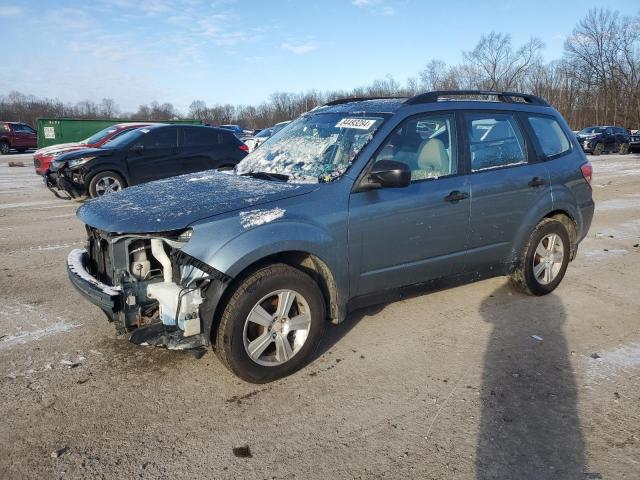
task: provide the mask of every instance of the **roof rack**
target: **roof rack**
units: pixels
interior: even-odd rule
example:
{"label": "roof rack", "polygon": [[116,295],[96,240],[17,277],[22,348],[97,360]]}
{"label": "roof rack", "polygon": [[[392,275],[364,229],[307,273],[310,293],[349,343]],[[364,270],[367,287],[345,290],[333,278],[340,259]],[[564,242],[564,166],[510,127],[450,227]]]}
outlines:
{"label": "roof rack", "polygon": [[525,103],[548,107],[549,105],[546,101],[539,97],[534,95],[512,92],[505,92],[478,90],[444,90],[440,91],[433,91],[417,95],[408,99],[405,103],[410,105],[414,104],[438,102],[441,97],[460,96],[472,95],[493,96],[497,97],[497,101],[508,103],[521,103],[514,99],[519,98],[523,99]]}
{"label": "roof rack", "polygon": [[375,96],[373,97],[354,97],[337,99],[327,103],[322,106],[333,106],[353,102],[372,100],[380,100],[395,99],[402,100],[407,97],[387,96]]}

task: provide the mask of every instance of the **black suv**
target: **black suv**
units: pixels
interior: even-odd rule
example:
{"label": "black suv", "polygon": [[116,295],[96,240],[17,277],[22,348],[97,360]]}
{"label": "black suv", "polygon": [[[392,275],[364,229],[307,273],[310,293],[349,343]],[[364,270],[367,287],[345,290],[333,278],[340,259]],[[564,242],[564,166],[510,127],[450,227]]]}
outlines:
{"label": "black suv", "polygon": [[53,163],[45,175],[45,183],[57,197],[62,198],[59,192],[65,192],[71,198],[87,195],[93,198],[133,185],[189,173],[213,169],[232,170],[238,162],[246,156],[248,148],[231,132],[225,129],[203,126],[181,125],[152,125],[127,132],[106,143],[100,148],[91,148],[73,151],[59,156]]}
{"label": "black suv", "polygon": [[584,151],[595,155],[599,155],[603,153],[616,153],[625,154],[629,153],[631,139],[629,131],[625,128],[613,126],[592,126],[583,129],[577,133],[577,137],[580,144]]}

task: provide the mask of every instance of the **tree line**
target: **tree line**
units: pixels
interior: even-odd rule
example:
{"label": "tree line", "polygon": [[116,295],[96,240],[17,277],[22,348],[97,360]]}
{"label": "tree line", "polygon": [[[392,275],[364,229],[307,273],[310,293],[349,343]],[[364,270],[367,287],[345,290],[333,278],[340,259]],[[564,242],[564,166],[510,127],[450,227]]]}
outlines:
{"label": "tree line", "polygon": [[33,125],[38,117],[63,117],[104,119],[153,120],[160,121],[187,117],[213,124],[239,124],[246,128],[263,128],[292,118],[334,99],[346,97],[393,96],[409,96],[431,90],[477,89],[526,92],[541,96],[560,111],[574,129],[590,125],[612,124],[634,129],[640,128],[640,15],[630,16],[606,9],[594,9],[589,11],[566,38],[562,58],[544,63],[542,56],[544,45],[540,39],[533,38],[521,45],[514,45],[510,35],[496,32],[483,35],[473,49],[464,52],[461,64],[450,65],[439,59],[430,60],[422,70],[402,84],[389,75],[366,86],[349,90],[324,92],[312,90],[305,93],[275,92],[264,102],[258,105],[217,104],[209,107],[203,100],[194,100],[186,113],[179,112],[172,104],[155,102],[140,106],[135,113],[122,113],[114,101],[106,98],[98,103],[88,100],[72,105],[57,100],[40,98],[15,92],[0,97],[0,119],[24,121]]}

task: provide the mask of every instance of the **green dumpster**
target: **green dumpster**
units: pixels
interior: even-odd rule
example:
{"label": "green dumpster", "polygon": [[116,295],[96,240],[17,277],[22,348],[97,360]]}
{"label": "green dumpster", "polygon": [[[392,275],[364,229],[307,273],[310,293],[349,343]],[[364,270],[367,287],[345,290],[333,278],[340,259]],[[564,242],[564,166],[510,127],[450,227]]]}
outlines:
{"label": "green dumpster", "polygon": [[38,148],[64,143],[79,142],[89,137],[95,133],[103,129],[115,124],[131,122],[140,123],[174,123],[202,125],[202,120],[190,120],[154,121],[117,119],[103,120],[62,118],[39,118],[37,122],[38,144]]}

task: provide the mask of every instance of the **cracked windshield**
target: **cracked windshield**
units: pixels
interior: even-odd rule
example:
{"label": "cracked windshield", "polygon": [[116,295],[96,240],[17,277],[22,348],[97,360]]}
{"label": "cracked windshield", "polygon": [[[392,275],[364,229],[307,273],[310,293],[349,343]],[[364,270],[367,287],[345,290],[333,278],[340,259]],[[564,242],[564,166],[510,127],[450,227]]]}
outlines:
{"label": "cracked windshield", "polygon": [[362,149],[371,139],[384,120],[382,116],[354,116],[337,113],[319,113],[301,117],[276,134],[237,165],[236,173],[243,175],[264,176],[268,178],[271,175],[281,180],[297,183],[327,183],[342,176]]}

